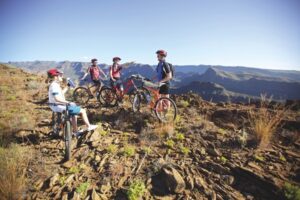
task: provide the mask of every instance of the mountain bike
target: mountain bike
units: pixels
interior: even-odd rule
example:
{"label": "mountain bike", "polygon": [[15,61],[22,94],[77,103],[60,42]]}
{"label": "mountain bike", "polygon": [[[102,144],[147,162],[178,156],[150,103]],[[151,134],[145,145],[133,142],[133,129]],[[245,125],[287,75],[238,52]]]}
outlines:
{"label": "mountain bike", "polygon": [[171,98],[167,97],[160,97],[159,91],[158,87],[147,79],[145,78],[141,78],[142,84],[143,84],[143,88],[147,89],[152,95],[147,94],[142,91],[138,91],[134,97],[133,103],[132,104],[132,108],[134,112],[141,112],[142,108],[150,109],[151,112],[155,114],[155,115],[159,120],[161,122],[165,123],[172,122],[176,119],[177,113],[177,108],[176,104]]}
{"label": "mountain bike", "polygon": [[[52,127],[54,135],[59,136],[61,130],[63,130],[63,136],[65,144],[65,159],[66,161],[70,160],[71,156],[72,144],[72,139],[71,120],[71,116],[68,111],[69,104],[66,105],[66,109],[63,113],[53,112],[52,113]],[[54,106],[59,105],[64,105],[62,104],[50,103],[48,104]]]}
{"label": "mountain bike", "polygon": [[98,91],[96,91],[96,97],[98,101],[102,104],[106,103],[103,101],[101,101],[102,99],[98,97],[100,93],[100,91],[103,87],[107,87],[106,85],[101,82],[100,86],[98,84],[94,84],[86,86],[80,86],[75,89],[73,93],[73,98],[75,102],[81,105],[87,105],[90,99],[93,98],[94,98],[94,96],[92,92],[91,88],[95,87],[99,87]]}
{"label": "mountain bike", "polygon": [[118,85],[112,85],[112,87],[105,87],[100,90],[100,94],[98,95],[99,101],[104,102],[106,106],[110,106],[113,107],[117,105],[119,101],[120,102],[121,102],[126,94],[129,95],[130,102],[132,103],[134,97],[138,90],[139,91],[143,91],[143,93],[151,95],[150,94],[150,92],[145,88],[141,86],[137,86],[134,80],[138,80],[139,79],[139,75],[132,75],[122,84],[126,87],[124,87],[124,91],[122,93]]}

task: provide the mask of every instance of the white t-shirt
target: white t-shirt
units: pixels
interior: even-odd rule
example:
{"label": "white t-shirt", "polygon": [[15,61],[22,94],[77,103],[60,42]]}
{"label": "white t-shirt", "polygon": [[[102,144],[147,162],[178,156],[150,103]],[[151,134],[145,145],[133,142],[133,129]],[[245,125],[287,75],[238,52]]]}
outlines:
{"label": "white t-shirt", "polygon": [[[65,99],[65,97],[60,86],[58,82],[54,81],[50,84],[48,94],[49,99],[49,103],[57,103],[54,97],[55,96],[57,96],[63,99]],[[50,105],[51,110],[54,112],[63,112],[66,108],[66,106],[62,105]]]}

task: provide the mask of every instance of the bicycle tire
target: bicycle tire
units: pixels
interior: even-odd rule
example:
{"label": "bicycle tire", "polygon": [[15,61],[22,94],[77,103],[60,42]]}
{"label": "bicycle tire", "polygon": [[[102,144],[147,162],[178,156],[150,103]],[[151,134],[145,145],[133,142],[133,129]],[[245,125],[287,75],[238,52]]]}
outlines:
{"label": "bicycle tire", "polygon": [[[159,120],[160,122],[165,123],[171,122],[175,121],[177,114],[177,108],[176,103],[170,98],[166,97],[163,97],[159,98],[156,102],[154,107],[154,111],[156,116]],[[162,118],[161,113],[160,111],[159,113],[159,107],[158,109],[159,103],[162,101],[168,101],[170,102],[170,106],[172,106],[174,110],[174,114],[171,114],[174,116],[170,116],[171,121],[166,121],[166,120]],[[169,111],[169,108],[168,109]]]}
{"label": "bicycle tire", "polygon": [[84,87],[78,87],[74,90],[73,94],[73,98],[75,102],[81,105],[85,105],[89,102],[91,94],[90,93],[88,89]]}
{"label": "bicycle tire", "polygon": [[112,88],[106,87],[101,89],[98,96],[100,97],[98,98],[103,98],[101,99],[105,102],[104,104],[105,106],[109,106],[113,107],[117,105],[118,102],[116,93],[115,92]]}
{"label": "bicycle tire", "polygon": [[102,86],[100,90],[98,91],[97,98],[98,102],[102,105],[105,105],[105,101],[104,100],[101,96],[100,93],[101,95],[101,90],[103,90],[105,88],[110,88],[106,86]]}
{"label": "bicycle tire", "polygon": [[65,159],[66,161],[70,160],[71,156],[72,141],[71,128],[71,123],[70,121],[66,121],[64,128],[64,135],[65,139],[64,137],[65,143]]}

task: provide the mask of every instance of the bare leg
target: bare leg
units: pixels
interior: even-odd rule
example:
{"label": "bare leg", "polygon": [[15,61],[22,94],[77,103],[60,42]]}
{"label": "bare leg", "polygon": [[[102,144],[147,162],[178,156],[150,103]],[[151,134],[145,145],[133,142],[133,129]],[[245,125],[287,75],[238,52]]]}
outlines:
{"label": "bare leg", "polygon": [[73,132],[77,133],[76,132],[78,131],[77,122],[77,116],[72,116],[72,122]]}
{"label": "bare leg", "polygon": [[87,115],[86,110],[85,109],[81,109],[80,112],[80,113],[82,116],[83,120],[86,126],[87,124],[88,128],[90,125]]}

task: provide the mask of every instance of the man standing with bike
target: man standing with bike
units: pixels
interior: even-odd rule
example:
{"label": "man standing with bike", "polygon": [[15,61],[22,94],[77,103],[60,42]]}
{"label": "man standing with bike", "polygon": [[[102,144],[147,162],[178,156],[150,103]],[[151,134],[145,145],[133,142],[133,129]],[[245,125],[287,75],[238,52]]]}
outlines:
{"label": "man standing with bike", "polygon": [[82,117],[84,122],[87,127],[88,132],[97,128],[97,125],[91,125],[88,119],[87,115],[86,110],[78,106],[76,106],[76,104],[66,100],[65,95],[66,91],[67,93],[68,87],[66,87],[62,89],[60,85],[60,84],[63,80],[63,72],[60,71],[56,69],[51,69],[46,73],[48,74],[48,78],[52,81],[49,87],[49,91],[48,92],[50,107],[53,112],[57,112],[62,113],[65,109],[66,111],[66,105],[69,104],[68,109],[69,112],[72,116],[72,120],[73,134],[77,136],[82,132],[78,131],[77,123],[77,119],[76,115],[80,114]]}
{"label": "man standing with bike", "polygon": [[111,67],[110,68],[110,77],[112,86],[116,86],[120,89],[121,93],[120,96],[123,96],[123,93],[124,91],[121,79],[121,74],[122,66],[118,63],[122,60],[121,59],[120,57],[114,57],[113,59],[113,63]]}
{"label": "man standing with bike", "polygon": [[102,76],[106,77],[106,75],[103,71],[97,64],[97,59],[95,58],[91,60],[92,65],[89,67],[84,75],[81,79],[81,80],[85,80],[86,77],[89,73],[93,82],[96,87],[95,88],[92,92],[94,95],[95,97],[96,92],[99,91],[102,86],[101,77],[100,79],[101,75],[99,74],[102,74]]}
{"label": "man standing with bike", "polygon": [[173,69],[171,65],[172,64],[167,63],[166,60],[167,52],[163,50],[159,50],[155,53],[157,54],[157,58],[159,62],[156,68],[158,84],[159,84],[159,91],[160,97],[169,97],[170,80],[173,78]]}

